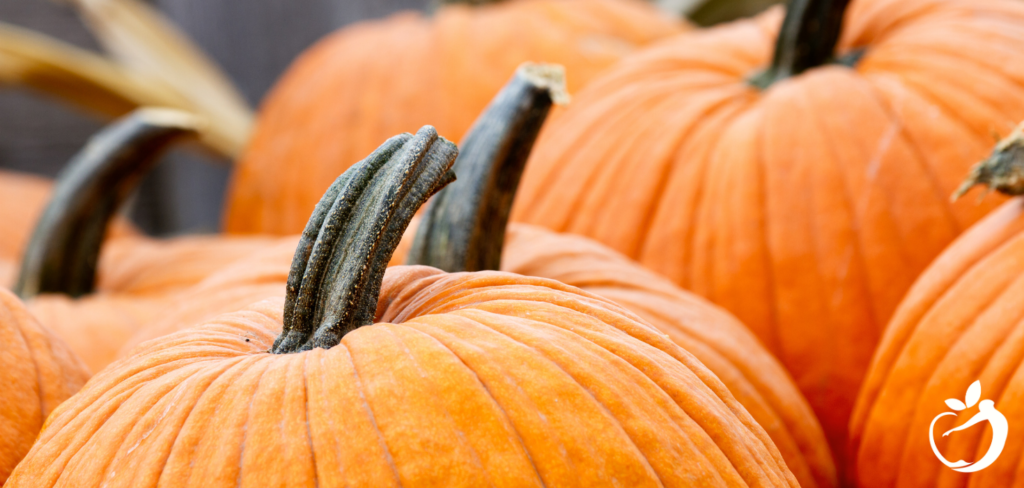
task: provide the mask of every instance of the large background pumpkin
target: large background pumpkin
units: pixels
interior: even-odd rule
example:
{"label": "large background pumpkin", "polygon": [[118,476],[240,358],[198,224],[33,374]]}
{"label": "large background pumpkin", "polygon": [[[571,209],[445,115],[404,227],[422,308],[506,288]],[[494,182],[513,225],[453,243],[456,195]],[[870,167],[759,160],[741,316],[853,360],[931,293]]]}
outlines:
{"label": "large background pumpkin", "polygon": [[[1024,420],[1024,377],[1020,376],[1024,362],[1024,232],[1024,198],[1012,199],[960,236],[922,273],[898,308],[881,341],[860,394],[851,423],[851,437],[858,483],[861,487],[1018,486],[1024,448],[1024,440],[1017,433]],[[951,410],[946,399],[962,400],[974,381],[980,381],[980,398],[995,401],[995,408],[1007,418],[1011,433],[996,462],[980,471],[963,475],[945,467],[935,459],[928,439],[933,417]],[[993,429],[979,426],[944,437],[941,433],[973,416],[979,409],[968,398],[955,420],[939,420],[933,428],[937,450],[952,463],[960,459],[974,464],[984,456],[991,442]],[[1021,132],[1017,132],[998,145],[989,159],[978,166],[963,188],[982,182],[1010,194],[1021,194]]]}
{"label": "large background pumpkin", "polygon": [[428,122],[456,142],[523,61],[560,63],[566,67],[570,91],[582,86],[601,70],[641,44],[681,31],[683,25],[642,0],[512,0],[484,6],[453,5],[441,7],[431,18],[411,13],[348,27],[319,42],[298,59],[264,101],[252,138],[239,163],[229,190],[225,229],[229,232],[293,234],[300,232],[313,206],[334,178],[393,134],[411,131]]}
{"label": "large background pumpkin", "polygon": [[88,369],[70,350],[63,341],[36,321],[15,296],[4,289],[0,289],[0,372],[0,382],[3,386],[3,393],[0,397],[0,486],[4,483],[16,465],[29,450],[48,415],[63,401],[79,390],[89,376]]}
{"label": "large background pumpkin", "polygon": [[1010,0],[855,0],[850,3],[836,52],[845,63],[814,67],[759,90],[747,81],[768,67],[780,12],[667,40],[624,59],[577,94],[569,108],[544,129],[527,167],[512,219],[592,237],[732,311],[782,360],[819,416],[837,455],[843,455],[849,413],[883,327],[914,278],[956,235],[992,208],[999,199],[951,204],[949,198],[969,166],[989,150],[995,133],[1007,133],[1024,114],[1024,71],[1019,70],[1021,41],[1024,37],[1024,3]]}
{"label": "large background pumpkin", "polygon": [[[994,486],[1015,486],[1024,453],[1024,441],[1018,431],[1024,423],[1024,379],[1020,375],[1024,345],[1024,299],[1024,202],[1015,198],[974,226],[937,258],[910,290],[891,321],[864,384],[851,425],[851,436],[860,487],[869,487]],[[933,417],[950,409],[944,403],[947,398],[963,399],[969,385],[978,379],[981,383],[982,398],[994,400],[996,408],[1007,417],[1012,432],[1000,457],[992,466],[973,474],[960,474],[938,463],[929,444],[929,427]],[[956,420],[939,421],[934,438],[942,454],[949,460],[977,461],[988,447],[992,429],[980,426],[942,438],[941,433],[973,416],[976,410],[963,412]]]}

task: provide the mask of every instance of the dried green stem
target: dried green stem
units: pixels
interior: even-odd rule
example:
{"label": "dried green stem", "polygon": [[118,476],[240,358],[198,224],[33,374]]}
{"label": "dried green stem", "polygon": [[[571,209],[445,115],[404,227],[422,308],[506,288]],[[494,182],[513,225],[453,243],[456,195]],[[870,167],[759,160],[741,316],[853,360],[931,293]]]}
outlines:
{"label": "dried green stem", "polygon": [[809,69],[827,64],[835,59],[835,49],[839,39],[845,11],[850,0],[791,0],[777,38],[773,59],[769,68],[751,79],[749,83],[763,89],[778,81],[797,75]]}
{"label": "dried green stem", "polygon": [[391,138],[367,158],[345,172],[330,187],[317,205],[300,239],[287,282],[283,330],[271,349],[275,353],[291,353],[318,347],[329,348],[338,344],[347,333],[361,326],[372,324],[385,269],[406,228],[417,210],[430,196],[455,179],[451,168],[459,151],[454,144],[438,136],[433,127],[425,126],[414,136],[405,134]]}
{"label": "dried green stem", "polygon": [[492,270],[499,269],[506,225],[521,176],[531,149],[553,103],[565,100],[564,73],[561,66],[527,64],[521,67],[478,119],[464,140],[454,167],[460,179],[441,191],[427,206],[406,263],[428,265],[450,272]]}
{"label": "dried green stem", "polygon": [[42,293],[61,293],[73,296],[80,296],[91,292],[94,288],[96,265],[107,224],[144,175],[154,167],[160,155],[173,143],[196,136],[200,123],[192,114],[169,109],[139,109],[111,124],[90,139],[86,146],[72,158],[57,180],[51,199],[38,222],[24,256],[15,292],[24,299]]}

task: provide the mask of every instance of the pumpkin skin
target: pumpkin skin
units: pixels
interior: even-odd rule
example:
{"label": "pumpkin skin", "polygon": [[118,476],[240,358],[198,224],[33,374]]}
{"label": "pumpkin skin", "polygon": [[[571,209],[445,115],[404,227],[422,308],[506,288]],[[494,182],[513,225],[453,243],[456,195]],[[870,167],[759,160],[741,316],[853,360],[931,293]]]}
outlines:
{"label": "pumpkin skin", "polygon": [[803,488],[838,486],[836,472],[825,436],[813,412],[784,368],[744,326],[729,313],[698,297],[685,291],[601,244],[581,236],[554,233],[544,228],[514,223],[508,228],[501,270],[513,273],[555,280],[610,300],[637,314],[699,360],[713,372],[770,436]]}
{"label": "pumpkin skin", "polygon": [[0,383],[4,388],[0,401],[0,485],[4,484],[14,467],[29,450],[48,415],[62,402],[80,389],[89,376],[88,369],[62,341],[35,320],[16,296],[4,289],[0,289],[0,359]]}
{"label": "pumpkin skin", "polygon": [[[1022,337],[1020,292],[1024,267],[1024,199],[1014,198],[973,226],[948,247],[916,281],[888,325],[859,396],[851,425],[851,442],[856,459],[858,485],[863,487],[1018,486],[1024,445],[1017,429],[1024,424],[1024,378],[1020,378]],[[945,468],[933,455],[927,434],[932,417],[949,410],[943,402],[948,398],[962,399],[970,384],[980,379],[983,399],[993,399],[996,407],[1007,419],[1012,432],[997,462],[979,472],[964,474]],[[936,445],[947,459],[973,462],[981,458],[990,443],[991,428],[976,427],[941,438],[942,432],[962,423],[978,410],[968,409],[956,420],[937,423]]]}
{"label": "pumpkin skin", "polygon": [[485,6],[443,5],[431,18],[408,13],[343,29],[319,42],[294,63],[263,102],[251,140],[238,163],[230,185],[224,227],[226,232],[288,234],[300,232],[316,202],[333,179],[393,134],[413,130],[428,122],[457,142],[518,66],[525,61],[558,63],[566,67],[570,91],[582,87],[601,70],[638,46],[683,30],[684,25],[640,0],[513,0]]}
{"label": "pumpkin skin", "polygon": [[[618,253],[584,237],[555,233],[533,226],[513,223],[506,234],[502,271],[554,280],[613,301],[637,314],[707,366],[770,436],[801,485],[807,488],[837,486],[835,468],[823,433],[813,413],[783,368],[744,326],[726,312],[632,262]],[[161,317],[147,324],[125,346],[120,357],[136,355],[138,344],[177,332],[187,325],[211,319],[217,315],[269,296],[283,296],[290,263],[298,237],[289,237],[213,275],[178,300],[178,304],[161,311]],[[390,265],[397,266],[404,261],[418,226],[413,221],[391,259]]]}
{"label": "pumpkin skin", "polygon": [[133,354],[135,347],[144,342],[174,333],[184,328],[210,320],[221,314],[239,310],[266,297],[283,297],[291,263],[299,236],[278,237],[273,243],[217,271],[179,295],[165,307],[159,310],[159,315],[145,322],[121,347],[115,358],[123,358]]}
{"label": "pumpkin skin", "polygon": [[160,318],[195,286],[207,278],[275,242],[273,237],[185,236],[177,238],[161,240],[141,237],[110,240],[106,242],[99,266],[96,293],[76,298],[61,294],[41,294],[28,301],[29,308],[39,321],[58,334],[93,371],[99,371],[115,360],[126,343],[147,324]]}
{"label": "pumpkin skin", "polygon": [[948,202],[962,175],[991,148],[993,131],[1006,134],[1024,115],[1024,76],[1015,69],[1024,29],[1024,4],[1007,0],[856,0],[850,4],[837,53],[866,49],[855,68],[833,65],[815,68],[759,91],[744,81],[768,63],[780,12],[668,40],[625,58],[576,95],[572,105],[546,127],[531,154],[511,219],[594,238],[732,312],[783,362],[818,415],[837,457],[844,456],[848,423],[855,396],[888,319],[917,275],[963,230],[1003,200],[993,196],[980,205]]}
{"label": "pumpkin skin", "polygon": [[798,486],[769,439],[715,377],[695,359],[619,306],[556,282],[495,272],[448,274],[426,267],[389,268],[379,300],[377,323],[345,335],[343,346],[275,356],[266,352],[281,327],[282,300],[268,301],[146,344],[132,356],[100,373],[78,394],[55,411],[36,444],[8,481],[9,487],[50,486],[73,479],[79,485],[156,486],[159,482],[176,484],[290,486],[359,486],[602,485],[613,479],[627,486]]}
{"label": "pumpkin skin", "polygon": [[278,237],[260,236],[191,235],[164,239],[137,237],[109,240],[104,245],[99,264],[96,288],[101,292],[128,293],[138,295],[163,294],[185,290],[195,285],[217,271],[229,267],[234,263],[279,241]]}

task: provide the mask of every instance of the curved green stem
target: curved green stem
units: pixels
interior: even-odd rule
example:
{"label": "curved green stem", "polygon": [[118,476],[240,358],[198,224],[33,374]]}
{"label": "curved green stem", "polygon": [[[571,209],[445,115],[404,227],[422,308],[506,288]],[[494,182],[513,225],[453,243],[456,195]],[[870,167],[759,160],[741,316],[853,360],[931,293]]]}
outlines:
{"label": "curved green stem", "polygon": [[461,151],[454,167],[460,179],[443,190],[429,203],[421,221],[406,263],[428,265],[450,272],[490,270],[499,270],[506,226],[517,188],[529,154],[553,102],[560,102],[566,98],[562,66],[526,64],[520,68],[479,118],[463,141]]}
{"label": "curved green stem", "polygon": [[187,113],[169,109],[139,109],[111,124],[90,139],[86,146],[72,158],[57,180],[50,201],[39,220],[24,255],[15,292],[24,299],[43,293],[61,293],[76,297],[92,292],[94,286],[96,265],[107,224],[144,175],[154,167],[163,151],[174,143],[197,135],[199,120]]}
{"label": "curved green stem", "polygon": [[454,144],[438,136],[433,127],[425,126],[414,136],[405,134],[391,138],[368,157],[342,174],[330,187],[317,205],[301,236],[287,281],[283,329],[270,351],[276,353],[291,353],[318,347],[329,348],[337,345],[345,334],[361,326],[372,324],[385,269],[406,228],[419,208],[430,196],[455,179],[451,168],[459,151]]}
{"label": "curved green stem", "polygon": [[809,69],[829,63],[834,59],[836,46],[839,39],[844,16],[849,0],[791,0],[777,39],[772,63],[768,69],[750,79],[750,83],[763,89],[778,81],[797,75]]}

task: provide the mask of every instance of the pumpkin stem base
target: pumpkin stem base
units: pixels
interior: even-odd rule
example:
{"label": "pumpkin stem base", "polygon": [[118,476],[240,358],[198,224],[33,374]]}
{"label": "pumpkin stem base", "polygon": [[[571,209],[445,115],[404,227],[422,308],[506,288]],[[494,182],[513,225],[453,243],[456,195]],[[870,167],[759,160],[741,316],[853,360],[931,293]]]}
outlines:
{"label": "pumpkin stem base", "polygon": [[771,65],[764,71],[750,78],[748,83],[763,90],[776,82],[798,75],[812,68],[827,64],[835,59],[835,49],[839,39],[844,16],[849,0],[791,0],[778,35]]}
{"label": "pumpkin stem base", "polygon": [[954,202],[976,185],[984,185],[991,189],[1010,196],[1024,195],[1024,122],[1011,133],[997,144],[988,158],[976,164],[972,169],[970,174],[952,196]]}

